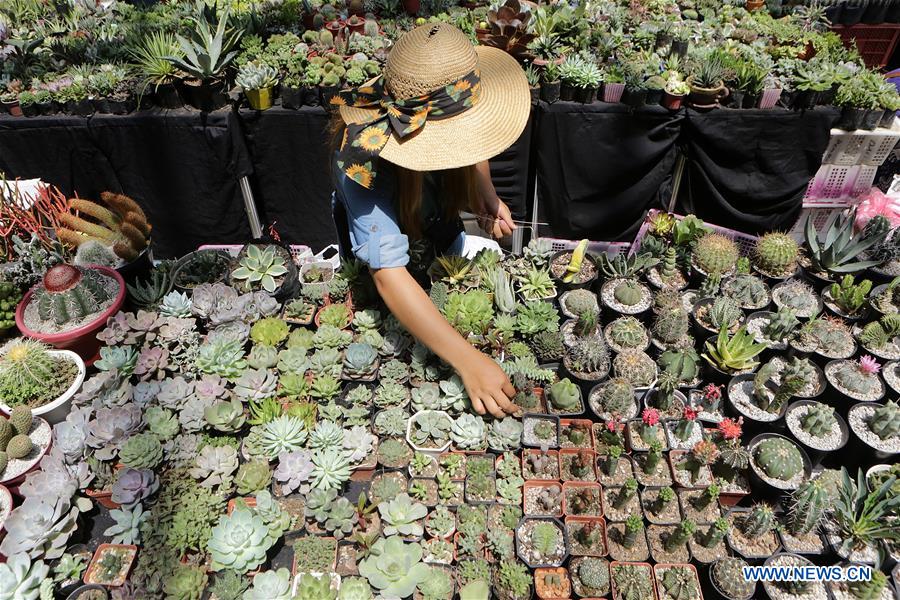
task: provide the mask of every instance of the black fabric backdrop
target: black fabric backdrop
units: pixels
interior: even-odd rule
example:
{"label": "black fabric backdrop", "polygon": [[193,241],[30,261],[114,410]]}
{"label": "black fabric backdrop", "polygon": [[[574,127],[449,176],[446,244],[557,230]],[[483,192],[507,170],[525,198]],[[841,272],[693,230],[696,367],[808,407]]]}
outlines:
{"label": "black fabric backdrop", "polygon": [[[672,171],[681,147],[690,159],[680,197],[681,210],[694,212],[717,224],[748,231],[789,226],[799,210],[804,187],[818,168],[836,111],[819,109],[803,114],[780,110],[760,111],[669,112],[657,106],[633,110],[621,104],[539,103],[523,136],[506,152],[491,162],[492,175],[500,196],[509,203],[517,219],[529,215],[536,174],[538,196],[555,237],[631,240],[646,209],[668,203]],[[263,225],[273,224],[286,243],[305,243],[317,250],[335,240],[330,214],[331,185],[328,168],[327,112],[315,106],[292,111],[277,107],[264,112],[222,110],[207,115],[187,110],[155,110],[127,115],[15,117],[0,115],[0,169],[9,177],[42,178],[68,193],[95,199],[105,189],[129,194],[143,205],[154,225],[153,242],[157,258],[181,255],[204,243],[243,243],[250,235],[237,179],[249,175]]]}

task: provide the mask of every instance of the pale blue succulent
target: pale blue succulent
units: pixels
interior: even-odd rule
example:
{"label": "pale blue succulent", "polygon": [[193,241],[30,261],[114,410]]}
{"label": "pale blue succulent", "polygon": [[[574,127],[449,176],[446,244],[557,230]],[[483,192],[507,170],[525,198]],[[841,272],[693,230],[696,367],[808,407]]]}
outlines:
{"label": "pale blue succulent", "polygon": [[412,595],[417,585],[428,577],[429,568],[425,563],[421,562],[423,551],[419,543],[405,543],[397,536],[379,539],[375,542],[368,557],[359,562],[359,572],[367,581],[385,597],[405,598]]}
{"label": "pale blue succulent", "polygon": [[137,351],[134,346],[126,346],[103,346],[100,350],[100,359],[95,362],[94,366],[100,370],[107,371],[117,370],[120,375],[127,377],[131,375],[134,371],[138,356]]}
{"label": "pale blue succulent", "polygon": [[310,367],[310,362],[308,358],[306,349],[298,347],[293,347],[282,350],[278,353],[277,369],[282,374],[288,374],[303,375]]}
{"label": "pale blue succulent", "polygon": [[140,543],[140,527],[147,515],[140,504],[136,504],[132,509],[114,509],[110,510],[110,516],[114,519],[115,523],[104,531],[103,534],[111,537],[111,543],[116,544],[126,544],[128,545]]}
{"label": "pale blue succulent", "polygon": [[411,398],[411,404],[414,410],[418,411],[427,410],[443,410],[443,405],[439,386],[435,383],[428,382],[417,388],[413,388]]}
{"label": "pale blue succulent", "polygon": [[159,313],[164,316],[168,316],[182,318],[190,317],[192,313],[192,301],[185,293],[174,290],[164,296],[158,308]]}
{"label": "pale blue succulent", "polygon": [[342,447],[344,436],[344,432],[342,428],[332,421],[319,421],[311,432],[309,438],[309,446],[313,449],[323,449],[338,448]]}
{"label": "pale blue succulent", "polygon": [[197,368],[204,373],[219,375],[226,378],[236,378],[248,367],[244,357],[243,342],[238,340],[222,338],[208,339],[200,346],[198,355],[195,361]]}
{"label": "pale blue succulent", "polygon": [[483,449],[485,440],[486,430],[486,426],[484,420],[479,416],[469,413],[463,413],[453,421],[450,431],[450,437],[459,450],[470,450]]}
{"label": "pale blue succulent", "polygon": [[[0,552],[8,557],[12,557],[18,554],[26,554],[33,559],[41,558],[52,559],[59,558],[64,552],[68,539],[75,531],[80,510],[80,502],[73,503],[68,497],[48,497],[35,495],[26,498],[22,504],[10,513],[4,524],[6,534],[0,545]],[[86,509],[91,505],[88,501]]]}
{"label": "pale blue succulent", "polygon": [[521,438],[523,430],[523,423],[510,415],[501,420],[496,420],[492,421],[487,433],[487,438],[489,447],[494,450],[500,452],[517,450],[521,445]]}
{"label": "pale blue succulent", "polygon": [[270,460],[274,459],[281,453],[294,451],[302,448],[307,439],[306,425],[300,418],[284,414],[265,424],[262,429],[259,440],[259,447]]}
{"label": "pale blue succulent", "polygon": [[237,508],[229,515],[221,515],[217,524],[212,530],[208,544],[211,560],[212,571],[233,570],[243,574],[256,568],[265,561],[267,552],[271,545],[268,528],[262,517],[245,508]]}
{"label": "pale blue succulent", "polygon": [[279,359],[279,355],[278,351],[275,347],[261,344],[255,344],[247,357],[248,365],[254,369],[266,369],[275,367]]}
{"label": "pale blue succulent", "polygon": [[422,522],[428,511],[427,507],[423,504],[415,501],[406,493],[398,494],[392,501],[384,501],[378,504],[378,510],[383,523],[383,531],[386,536],[397,534],[408,537],[417,537],[422,535],[424,530]]}
{"label": "pale blue succulent", "polygon": [[290,600],[292,596],[290,571],[284,567],[277,570],[266,571],[259,573],[253,578],[252,587],[244,592],[243,600]]}
{"label": "pale blue succulent", "polygon": [[449,379],[441,381],[439,385],[442,396],[441,405],[445,407],[444,410],[459,412],[463,412],[469,407],[470,403],[468,395],[460,377],[454,373]]}
{"label": "pale blue succulent", "polygon": [[355,464],[359,463],[365,459],[371,451],[377,439],[377,437],[369,432],[368,427],[357,425],[343,431],[343,447],[351,463]]}
{"label": "pale blue succulent", "polygon": [[312,460],[314,466],[312,474],[312,483],[313,487],[326,490],[339,488],[350,478],[351,472],[349,460],[341,448],[328,448],[316,451],[313,455]]}
{"label": "pale blue succulent", "polygon": [[10,555],[5,563],[0,563],[0,600],[38,600],[42,581],[47,579],[49,568],[42,560],[32,561],[26,553]]}

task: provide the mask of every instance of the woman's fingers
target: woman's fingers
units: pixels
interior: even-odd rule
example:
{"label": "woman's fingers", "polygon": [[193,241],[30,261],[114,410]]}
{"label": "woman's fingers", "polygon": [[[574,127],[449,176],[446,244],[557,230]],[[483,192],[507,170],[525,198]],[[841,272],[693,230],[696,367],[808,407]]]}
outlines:
{"label": "woman's fingers", "polygon": [[502,390],[505,395],[509,398],[514,398],[517,391],[508,379],[502,384]]}
{"label": "woman's fingers", "polygon": [[481,400],[476,397],[471,397],[470,399],[474,410],[480,415],[484,415],[486,411],[484,405]]}
{"label": "woman's fingers", "polygon": [[503,410],[498,404],[497,400],[493,397],[489,396],[486,396],[483,401],[483,403],[487,410],[490,414],[499,419],[503,419],[506,415]]}
{"label": "woman's fingers", "polygon": [[499,407],[505,414],[503,416],[517,412],[519,407],[516,405],[506,396],[505,392],[500,394],[495,394],[494,397],[496,403]]}

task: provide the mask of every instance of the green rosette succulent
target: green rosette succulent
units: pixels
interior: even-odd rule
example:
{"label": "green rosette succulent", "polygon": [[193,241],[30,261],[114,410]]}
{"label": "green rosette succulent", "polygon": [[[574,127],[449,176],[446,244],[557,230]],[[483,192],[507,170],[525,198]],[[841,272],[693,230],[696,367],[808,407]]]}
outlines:
{"label": "green rosette succulent", "polygon": [[218,571],[228,569],[243,573],[256,569],[265,561],[267,552],[271,544],[268,527],[262,517],[248,509],[238,508],[229,515],[220,516],[217,526],[213,527],[208,546],[211,558],[211,570]]}
{"label": "green rosette succulent", "polygon": [[359,562],[359,573],[385,597],[393,597],[404,598],[412,595],[417,585],[425,580],[429,574],[429,567],[421,561],[423,550],[419,543],[405,543],[397,536],[380,539],[373,544],[370,555]]}

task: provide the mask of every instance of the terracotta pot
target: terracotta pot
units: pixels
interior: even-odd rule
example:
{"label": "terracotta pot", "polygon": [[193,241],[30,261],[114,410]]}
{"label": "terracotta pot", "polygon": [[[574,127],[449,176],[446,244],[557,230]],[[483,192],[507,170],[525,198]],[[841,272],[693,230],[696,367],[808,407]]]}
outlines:
{"label": "terracotta pot", "polygon": [[86,366],[92,366],[99,356],[99,350],[102,344],[95,335],[106,326],[107,319],[119,311],[125,299],[126,290],[123,278],[120,274],[111,268],[100,266],[93,267],[104,275],[114,278],[118,284],[118,292],[112,304],[92,321],[74,329],[58,333],[40,333],[32,330],[25,325],[24,312],[33,295],[33,288],[27,292],[17,307],[15,316],[17,326],[24,335],[49,344],[61,350],[71,350],[80,356],[84,361]]}

